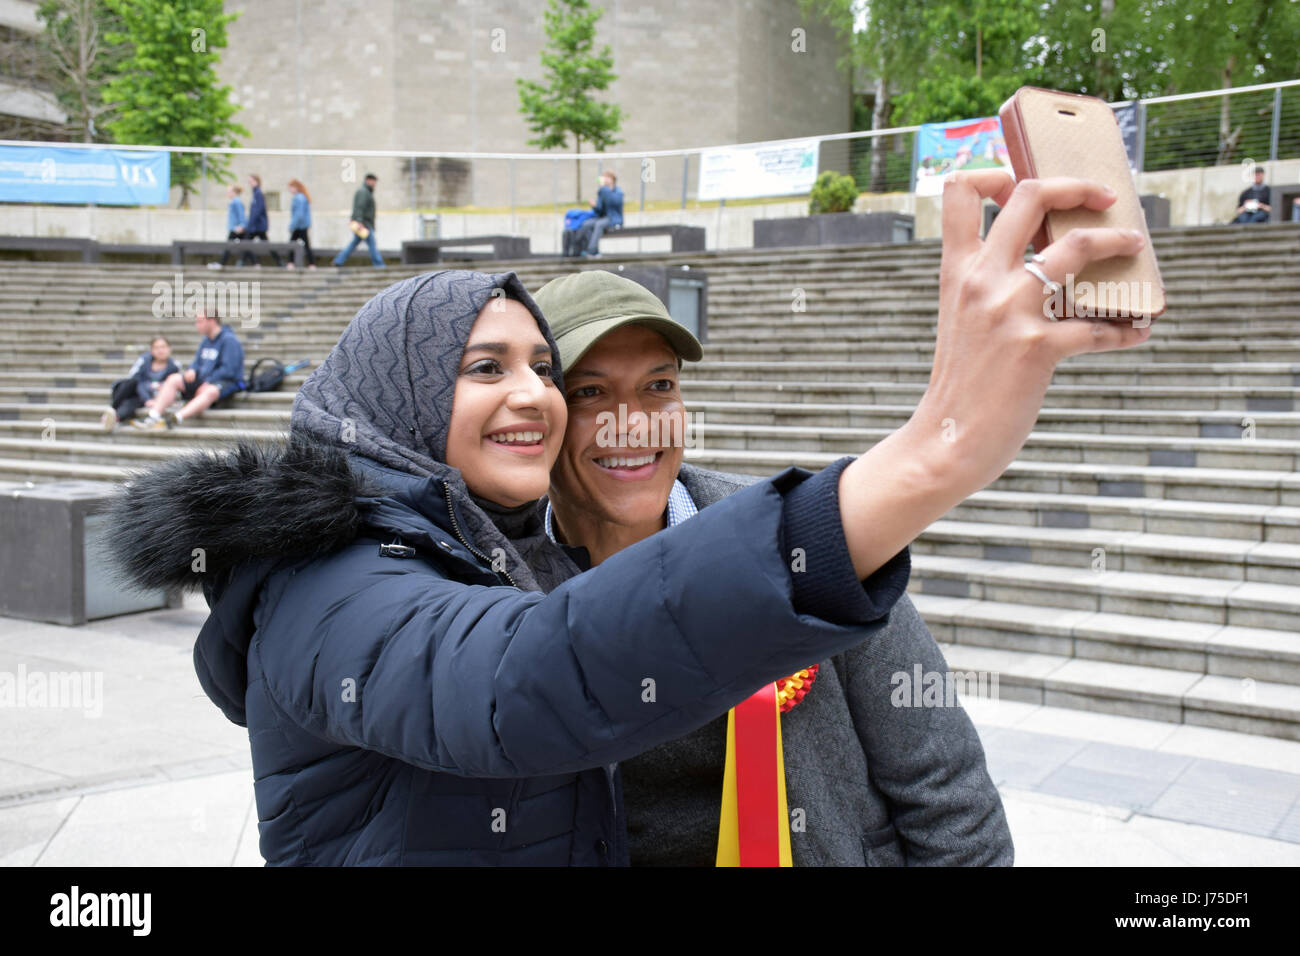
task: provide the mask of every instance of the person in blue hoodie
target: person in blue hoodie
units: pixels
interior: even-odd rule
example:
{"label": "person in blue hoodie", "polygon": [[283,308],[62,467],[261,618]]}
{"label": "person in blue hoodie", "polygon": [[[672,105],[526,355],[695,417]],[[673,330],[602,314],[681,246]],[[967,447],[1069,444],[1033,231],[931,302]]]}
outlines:
{"label": "person in blue hoodie", "polygon": [[[304,245],[305,261],[309,269],[315,269],[314,258],[309,239],[308,231],[311,226],[310,195],[305,186],[300,180],[294,178],[289,180],[288,187],[292,195],[289,226],[291,242],[298,241]],[[287,264],[287,268],[294,269],[294,263],[291,259]]]}
{"label": "person in blue hoodie", "polygon": [[132,367],[126,378],[114,384],[110,407],[101,415],[101,424],[106,431],[112,431],[120,421],[132,419],[136,411],[153,399],[167,377],[181,371],[171,356],[170,344],[166,338],[160,335],[151,340],[150,352],[142,353]]}
{"label": "person in blue hoodie", "polygon": [[[202,337],[193,361],[185,372],[169,375],[159,388],[157,394],[147,403],[150,410],[147,419],[132,422],[135,427],[148,430],[177,427],[186,419],[200,414],[215,403],[243,389],[244,349],[234,331],[222,322],[216,310],[201,307],[196,314],[195,327]],[[171,413],[168,409],[178,397],[187,403],[179,412]]]}
{"label": "person in blue hoodie", "polygon": [[[248,181],[251,188],[251,193],[246,236],[252,240],[269,241],[268,236],[269,223],[265,198],[261,188],[260,176],[256,174],[249,174]],[[272,249],[271,254],[274,263],[278,267],[283,265],[277,253]],[[251,252],[245,252],[245,262],[257,263]]]}
{"label": "person in blue hoodie", "polygon": [[583,228],[588,237],[586,248],[581,252],[583,256],[599,256],[599,241],[605,230],[621,228],[623,224],[623,192],[616,184],[616,175],[610,170],[606,170],[601,177],[602,184],[598,192],[597,199],[592,205],[594,217],[583,224]]}
{"label": "person in blue hoodie", "polygon": [[[227,242],[238,241],[246,238],[247,219],[245,209],[241,199],[242,187],[237,184],[231,184],[227,190],[228,201],[227,222]],[[214,262],[213,266],[223,267],[228,264],[231,254],[230,250],[225,249],[219,264]]]}

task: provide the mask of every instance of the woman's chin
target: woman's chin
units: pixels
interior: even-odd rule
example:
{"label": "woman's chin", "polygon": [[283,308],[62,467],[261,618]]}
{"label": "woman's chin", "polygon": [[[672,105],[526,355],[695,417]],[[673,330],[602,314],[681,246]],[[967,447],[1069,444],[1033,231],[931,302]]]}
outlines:
{"label": "woman's chin", "polygon": [[548,493],[549,481],[544,477],[539,481],[495,482],[488,486],[469,485],[470,490],[478,497],[505,508],[513,508],[534,502]]}

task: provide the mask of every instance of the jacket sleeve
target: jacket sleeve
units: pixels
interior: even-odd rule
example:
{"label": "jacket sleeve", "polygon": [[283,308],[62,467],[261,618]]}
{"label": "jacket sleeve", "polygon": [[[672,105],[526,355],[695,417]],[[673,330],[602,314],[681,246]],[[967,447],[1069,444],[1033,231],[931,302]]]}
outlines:
{"label": "jacket sleeve", "polygon": [[358,189],[354,195],[351,219],[370,226],[369,220],[372,214],[368,214],[367,208],[368,204],[368,192],[364,186]]}
{"label": "jacket sleeve", "polygon": [[806,477],[792,468],[703,510],[691,520],[639,542],[547,594],[450,581],[425,562],[376,559],[374,543],[357,543],[324,559],[273,576],[255,618],[265,693],[279,713],[325,739],[386,754],[423,768],[472,777],[526,777],[571,772],[623,760],[706,724],[769,681],[869,639],[887,620],[889,609],[906,589],[907,568],[894,563],[856,588],[863,594],[861,620],[836,623],[797,610],[789,558],[782,551],[783,495]]}
{"label": "jacket sleeve", "polygon": [[872,641],[844,653],[846,698],[864,751],[868,756],[872,782],[890,802],[907,866],[1011,866],[1014,847],[1000,796],[987,771],[983,747],[974,726],[959,701],[942,697],[937,704],[921,705],[921,689],[913,687],[918,677],[936,673],[942,689],[948,669],[939,646],[906,594],[893,606],[890,625]]}
{"label": "jacket sleeve", "polygon": [[140,356],[131,368],[128,377],[134,380],[136,395],[142,402],[146,402],[153,397],[149,384],[149,378],[147,372],[148,366],[151,362],[151,357],[148,352]]}

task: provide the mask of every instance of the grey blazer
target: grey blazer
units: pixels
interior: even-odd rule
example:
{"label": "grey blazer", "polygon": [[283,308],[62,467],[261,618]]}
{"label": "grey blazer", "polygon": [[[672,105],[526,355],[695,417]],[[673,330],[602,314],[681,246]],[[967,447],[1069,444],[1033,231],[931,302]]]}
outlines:
{"label": "grey blazer", "polygon": [[[894,706],[903,695],[897,673],[914,678],[916,671],[947,673],[946,660],[911,600],[905,593],[892,609],[887,626],[862,645],[822,663],[814,685],[804,699],[781,718],[793,862],[797,866],[1011,866],[1013,845],[1000,796],[988,773],[981,741],[960,702],[952,706]],[[698,508],[708,506],[758,479],[683,466],[679,476]]]}

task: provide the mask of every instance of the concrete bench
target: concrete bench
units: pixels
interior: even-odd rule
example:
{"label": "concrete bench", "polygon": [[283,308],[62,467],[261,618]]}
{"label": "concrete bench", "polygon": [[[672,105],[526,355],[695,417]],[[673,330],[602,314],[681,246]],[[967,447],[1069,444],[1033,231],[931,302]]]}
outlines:
{"label": "concrete bench", "polygon": [[229,251],[240,257],[245,253],[250,253],[256,257],[274,252],[292,259],[296,267],[301,268],[305,261],[305,248],[300,242],[271,242],[259,240],[229,241],[176,240],[171,244],[173,264],[182,265],[187,255],[209,256]]}
{"label": "concrete bench", "polygon": [[[428,264],[442,261],[444,248],[482,245],[492,245],[491,259],[512,259],[531,257],[530,238],[502,235],[483,235],[452,238],[407,240],[402,242],[401,260],[402,264]],[[466,258],[490,255],[465,253]]]}
{"label": "concrete bench", "polygon": [[164,245],[115,243],[96,243],[94,251],[96,261],[111,261],[110,257],[125,256],[135,258],[146,258],[163,262],[171,262],[173,258],[173,250],[171,246]]}
{"label": "concrete bench", "polygon": [[88,263],[97,261],[96,242],[90,239],[80,238],[14,236],[0,236],[0,252],[29,252],[40,258],[48,258],[47,253],[73,253],[75,258],[82,262]]}
{"label": "concrete bench", "polygon": [[1274,186],[1270,188],[1270,222],[1293,222],[1293,212],[1295,201],[1300,198],[1300,183],[1280,186]]}
{"label": "concrete bench", "polygon": [[834,213],[785,218],[757,219],[753,221],[753,248],[777,248],[797,246],[840,245],[874,243],[911,243],[914,232],[914,216],[891,212],[874,213]]}
{"label": "concrete bench", "polygon": [[704,227],[670,224],[660,225],[624,226],[606,229],[600,241],[623,238],[657,236],[670,236],[672,252],[703,252],[706,248],[706,231]]}

